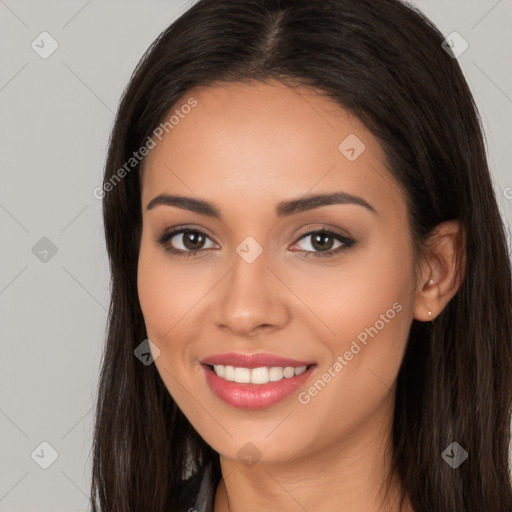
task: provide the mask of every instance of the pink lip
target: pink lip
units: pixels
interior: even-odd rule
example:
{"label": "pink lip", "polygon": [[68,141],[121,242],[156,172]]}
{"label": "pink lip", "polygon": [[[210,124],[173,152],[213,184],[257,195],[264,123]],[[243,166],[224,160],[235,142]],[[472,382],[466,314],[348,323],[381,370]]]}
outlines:
{"label": "pink lip", "polygon": [[313,361],[300,361],[266,353],[245,354],[235,353],[224,353],[210,356],[200,361],[202,363],[208,365],[218,365],[242,367],[247,368],[270,367],[295,367],[308,366],[316,363]]}
{"label": "pink lip", "polygon": [[[225,354],[206,359],[200,364],[210,388],[216,396],[229,405],[237,408],[248,409],[262,409],[278,403],[299,389],[317,369],[316,364],[275,357],[271,359],[263,359],[268,356],[262,353],[256,364],[254,358],[242,357],[242,362],[239,355],[233,354]],[[213,361],[238,361],[231,366],[238,366],[250,368],[255,368],[265,366],[291,366],[295,367],[311,365],[302,374],[288,378],[284,378],[276,382],[269,382],[265,384],[241,383],[228,381],[216,375],[209,365],[214,364],[231,364],[227,363],[208,362]]]}

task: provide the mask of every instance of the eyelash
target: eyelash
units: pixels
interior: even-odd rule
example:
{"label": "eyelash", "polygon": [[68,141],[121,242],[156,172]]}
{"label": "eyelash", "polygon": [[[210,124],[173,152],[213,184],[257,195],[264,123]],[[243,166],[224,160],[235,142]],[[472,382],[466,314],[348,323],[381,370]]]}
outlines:
{"label": "eyelash", "polygon": [[[311,257],[315,258],[330,257],[343,252],[355,245],[356,241],[329,229],[315,229],[302,234],[297,242],[311,235],[320,234],[327,234],[340,241],[343,245],[334,250],[322,252],[310,251],[296,251],[305,253],[305,257]],[[197,228],[185,227],[180,227],[164,233],[160,236],[156,238],[156,242],[162,246],[168,252],[177,256],[187,258],[199,256],[203,250],[191,251],[185,251],[168,246],[167,242],[175,236],[179,234],[194,233],[199,233],[205,237],[210,238],[205,232]]]}

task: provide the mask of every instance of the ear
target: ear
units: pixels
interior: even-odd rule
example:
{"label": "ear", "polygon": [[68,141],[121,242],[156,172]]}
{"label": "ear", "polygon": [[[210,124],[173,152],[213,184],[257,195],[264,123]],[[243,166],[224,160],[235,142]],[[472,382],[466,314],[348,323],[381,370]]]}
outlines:
{"label": "ear", "polygon": [[[427,256],[420,264],[420,270],[416,285],[416,294],[413,318],[422,321],[429,321],[439,315],[444,308],[458,290],[465,273],[465,233],[459,221],[451,219],[436,226],[427,241]],[[427,312],[431,310],[431,318]]]}

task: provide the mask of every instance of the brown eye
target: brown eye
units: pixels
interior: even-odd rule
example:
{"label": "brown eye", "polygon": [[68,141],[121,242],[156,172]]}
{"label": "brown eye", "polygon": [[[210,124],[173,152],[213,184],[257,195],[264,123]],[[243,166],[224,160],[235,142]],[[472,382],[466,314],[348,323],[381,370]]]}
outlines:
{"label": "brown eye", "polygon": [[212,248],[204,245],[210,239],[208,235],[200,230],[196,229],[183,229],[176,229],[166,233],[157,239],[158,243],[163,246],[165,250],[174,254],[186,256],[196,256],[196,253],[200,253],[203,248]]}
{"label": "brown eye", "polygon": [[[356,242],[353,240],[333,231],[327,230],[318,230],[306,233],[300,237],[299,242],[309,238],[311,241],[303,245],[303,251],[307,257],[311,256],[316,257],[331,256],[339,253],[353,246]],[[339,244],[333,249],[333,246],[337,243]]]}

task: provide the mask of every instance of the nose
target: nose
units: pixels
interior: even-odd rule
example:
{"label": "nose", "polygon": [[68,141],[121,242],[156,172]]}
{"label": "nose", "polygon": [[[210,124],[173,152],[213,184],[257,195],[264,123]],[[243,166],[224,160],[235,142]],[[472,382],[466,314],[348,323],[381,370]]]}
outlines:
{"label": "nose", "polygon": [[255,260],[249,263],[237,254],[233,257],[233,265],[227,276],[219,283],[220,289],[216,296],[218,301],[215,311],[215,323],[219,328],[230,331],[234,335],[244,337],[254,337],[259,333],[282,329],[290,320],[289,290],[278,277],[275,269],[270,267],[270,258],[264,250]]}

